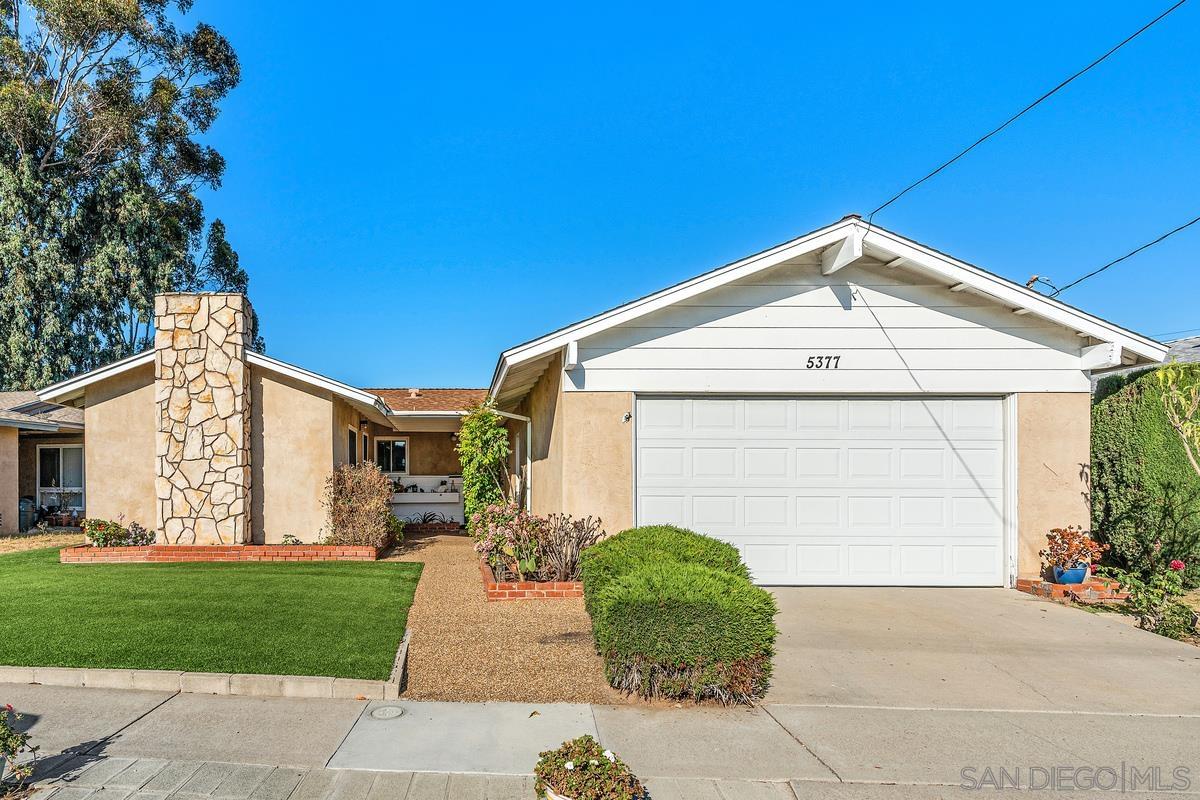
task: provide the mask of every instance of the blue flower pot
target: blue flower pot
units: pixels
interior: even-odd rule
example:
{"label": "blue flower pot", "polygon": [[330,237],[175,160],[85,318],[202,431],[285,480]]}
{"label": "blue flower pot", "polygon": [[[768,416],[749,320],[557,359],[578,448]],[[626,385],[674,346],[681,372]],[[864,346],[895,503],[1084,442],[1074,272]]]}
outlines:
{"label": "blue flower pot", "polygon": [[1053,571],[1055,582],[1061,584],[1078,584],[1083,583],[1087,576],[1088,566],[1078,566],[1068,569],[1055,566]]}

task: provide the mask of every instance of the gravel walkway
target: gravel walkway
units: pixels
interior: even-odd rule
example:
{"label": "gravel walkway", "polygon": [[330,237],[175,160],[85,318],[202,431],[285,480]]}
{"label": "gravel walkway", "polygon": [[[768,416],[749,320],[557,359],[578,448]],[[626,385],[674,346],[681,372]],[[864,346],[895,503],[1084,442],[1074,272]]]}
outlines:
{"label": "gravel walkway", "polygon": [[603,676],[602,660],[594,653],[590,620],[580,599],[486,601],[472,541],[464,536],[438,536],[411,540],[390,559],[425,563],[408,619],[411,638],[408,660],[408,685],[403,698],[417,700],[550,702],[554,701],[609,704],[626,702],[624,696],[609,687]]}

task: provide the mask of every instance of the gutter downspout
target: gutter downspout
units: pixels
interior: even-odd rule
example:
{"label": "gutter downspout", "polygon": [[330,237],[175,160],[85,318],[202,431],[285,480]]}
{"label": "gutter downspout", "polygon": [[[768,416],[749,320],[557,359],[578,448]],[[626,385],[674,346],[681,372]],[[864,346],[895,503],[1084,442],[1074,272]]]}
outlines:
{"label": "gutter downspout", "polygon": [[531,418],[523,415],[493,409],[493,412],[502,417],[525,422],[526,435],[525,444],[525,473],[526,477],[525,498],[525,511],[531,511],[532,488],[531,429]]}

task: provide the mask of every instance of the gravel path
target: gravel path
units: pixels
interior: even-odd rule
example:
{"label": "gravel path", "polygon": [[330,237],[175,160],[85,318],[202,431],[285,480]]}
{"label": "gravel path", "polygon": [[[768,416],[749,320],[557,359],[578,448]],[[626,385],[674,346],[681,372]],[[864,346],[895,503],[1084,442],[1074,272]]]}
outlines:
{"label": "gravel path", "polygon": [[602,660],[594,653],[590,620],[580,599],[528,600],[486,602],[476,556],[469,538],[462,536],[438,536],[411,540],[390,559],[425,563],[408,619],[411,634],[406,699],[460,701],[580,702],[609,704],[626,702],[624,696],[609,687],[603,676]]}

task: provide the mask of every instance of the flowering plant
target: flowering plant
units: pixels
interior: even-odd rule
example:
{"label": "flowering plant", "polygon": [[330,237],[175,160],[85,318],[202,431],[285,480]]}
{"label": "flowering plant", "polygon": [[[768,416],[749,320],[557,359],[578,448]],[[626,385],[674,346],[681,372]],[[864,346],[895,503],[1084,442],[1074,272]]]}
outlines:
{"label": "flowering plant", "polygon": [[500,580],[511,577],[521,580],[537,576],[541,545],[547,525],[546,521],[512,504],[500,505],[492,504],[473,516],[471,527],[476,538],[475,549],[486,560]]}
{"label": "flowering plant", "polygon": [[1089,566],[1110,548],[1108,544],[1101,544],[1092,539],[1088,533],[1075,526],[1068,527],[1052,529],[1047,536],[1047,547],[1039,552],[1044,567],[1049,568],[1071,569],[1080,566]]}
{"label": "flowering plant", "polygon": [[1169,567],[1172,571],[1178,572],[1182,572],[1186,568],[1186,564],[1181,560],[1175,559],[1170,562]]}
{"label": "flowering plant", "polygon": [[16,713],[12,705],[5,705],[0,711],[0,782],[8,777],[15,778],[18,784],[22,784],[31,777],[33,770],[33,761],[18,762],[24,753],[35,757],[39,748],[28,744],[29,734],[16,730],[11,723],[21,719],[21,715]]}
{"label": "flowering plant", "polygon": [[648,800],[649,796],[642,784],[626,765],[609,750],[604,749],[590,734],[563,743],[558,749],[542,752],[535,767],[536,783],[535,788],[539,798],[546,798],[549,793],[574,800]]}
{"label": "flowering plant", "polygon": [[1128,593],[1127,606],[1137,618],[1139,627],[1173,639],[1180,639],[1194,632],[1194,617],[1189,608],[1176,599],[1184,593],[1183,582],[1183,571],[1187,566],[1182,560],[1174,559],[1167,565],[1155,567],[1147,578],[1137,572],[1120,569],[1106,569],[1105,572],[1118,580],[1123,591]]}

